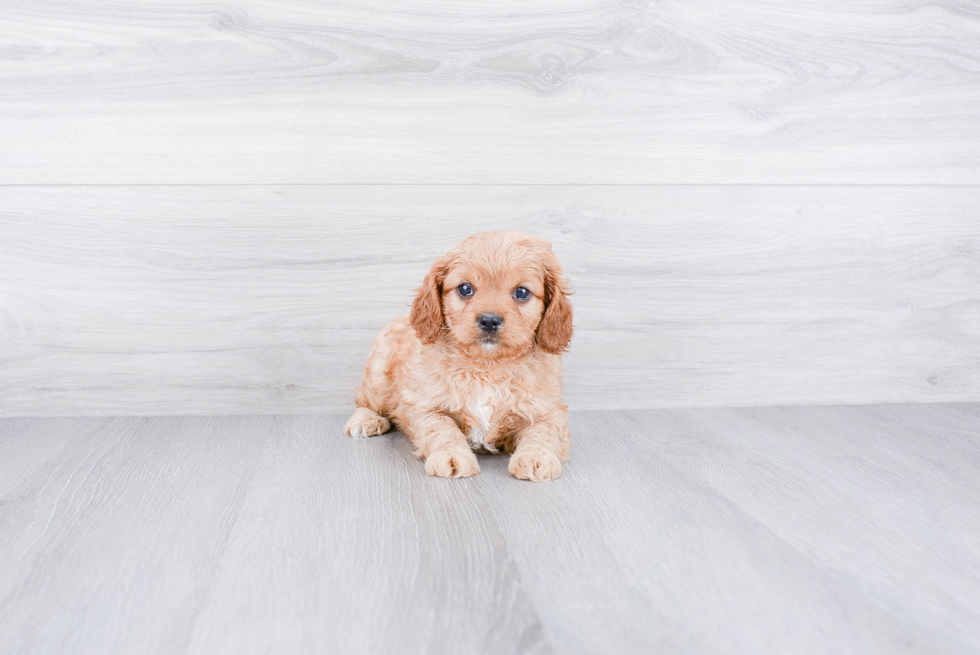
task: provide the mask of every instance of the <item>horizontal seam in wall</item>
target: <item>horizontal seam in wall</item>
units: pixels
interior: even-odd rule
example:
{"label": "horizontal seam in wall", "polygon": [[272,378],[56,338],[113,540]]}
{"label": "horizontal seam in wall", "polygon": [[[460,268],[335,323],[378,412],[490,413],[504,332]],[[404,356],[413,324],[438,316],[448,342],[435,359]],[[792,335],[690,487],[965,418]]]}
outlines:
{"label": "horizontal seam in wall", "polygon": [[399,182],[359,183],[278,183],[274,182],[266,183],[86,183],[82,184],[64,183],[0,184],[0,189],[58,187],[74,188],[127,187],[400,187],[564,187],[818,187],[841,188],[967,188],[980,187],[980,180],[976,183],[962,184],[903,183],[713,183],[578,183],[573,182],[551,183],[406,183]]}

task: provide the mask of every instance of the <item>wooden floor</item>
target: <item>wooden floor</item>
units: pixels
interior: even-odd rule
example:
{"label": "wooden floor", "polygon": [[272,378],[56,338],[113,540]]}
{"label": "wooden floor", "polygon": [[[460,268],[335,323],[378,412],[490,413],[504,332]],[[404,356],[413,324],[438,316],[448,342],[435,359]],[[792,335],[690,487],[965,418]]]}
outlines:
{"label": "wooden floor", "polygon": [[342,416],[113,418],[11,418],[0,421],[0,651],[7,653],[693,653],[976,653],[980,642],[980,404],[573,412],[574,454],[561,480],[538,485],[509,478],[505,458],[486,456],[476,479],[452,481],[427,478],[405,439],[398,434],[356,441],[341,436]]}

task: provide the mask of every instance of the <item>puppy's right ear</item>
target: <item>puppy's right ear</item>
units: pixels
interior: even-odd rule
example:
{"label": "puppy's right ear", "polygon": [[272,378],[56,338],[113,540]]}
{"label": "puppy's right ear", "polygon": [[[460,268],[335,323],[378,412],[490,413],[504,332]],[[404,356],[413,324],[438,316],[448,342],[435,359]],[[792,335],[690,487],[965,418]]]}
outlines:
{"label": "puppy's right ear", "polygon": [[425,344],[435,343],[439,338],[445,323],[442,308],[442,285],[448,272],[449,264],[447,258],[443,257],[436,261],[424,279],[413,302],[410,314],[410,321],[419,339]]}

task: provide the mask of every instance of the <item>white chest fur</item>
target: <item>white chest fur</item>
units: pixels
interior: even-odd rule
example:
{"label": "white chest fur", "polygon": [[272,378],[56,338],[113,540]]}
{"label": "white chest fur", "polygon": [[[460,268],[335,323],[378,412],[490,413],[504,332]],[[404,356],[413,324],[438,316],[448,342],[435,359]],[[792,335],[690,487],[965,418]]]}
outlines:
{"label": "white chest fur", "polygon": [[492,422],[494,410],[493,401],[493,394],[491,390],[483,389],[476,392],[471,398],[466,410],[471,414],[473,420],[467,436],[472,449],[484,449],[491,452],[496,452],[496,448],[487,441],[493,436],[494,431]]}

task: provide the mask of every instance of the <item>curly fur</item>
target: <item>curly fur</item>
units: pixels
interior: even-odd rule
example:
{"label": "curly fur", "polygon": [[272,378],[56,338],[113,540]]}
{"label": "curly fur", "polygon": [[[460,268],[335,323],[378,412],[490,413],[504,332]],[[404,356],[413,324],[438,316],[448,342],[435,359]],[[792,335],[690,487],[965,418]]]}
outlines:
{"label": "curly fur", "polygon": [[[567,423],[567,407],[562,403],[561,355],[567,348],[573,332],[570,290],[548,242],[525,233],[496,231],[474,234],[435,262],[419,288],[410,313],[389,323],[375,340],[355,402],[357,408],[344,430],[348,435],[363,437],[385,433],[393,424],[410,438],[429,475],[444,477],[468,477],[480,471],[473,450],[511,453],[509,471],[518,478],[538,481],[558,478],[569,455],[571,443]],[[489,336],[478,329],[477,317],[488,312],[499,314],[504,320],[497,334]],[[513,290],[520,286],[531,291],[528,301],[515,300]],[[471,298],[462,298],[456,289],[465,282],[475,289]]]}

